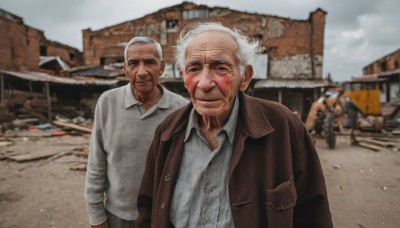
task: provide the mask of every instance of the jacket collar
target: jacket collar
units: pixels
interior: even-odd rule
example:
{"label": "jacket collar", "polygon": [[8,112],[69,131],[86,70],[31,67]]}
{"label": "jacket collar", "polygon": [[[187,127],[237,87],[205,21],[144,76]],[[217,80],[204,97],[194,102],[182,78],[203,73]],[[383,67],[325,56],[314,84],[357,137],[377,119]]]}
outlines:
{"label": "jacket collar", "polygon": [[274,129],[270,123],[267,117],[266,113],[262,112],[259,103],[255,102],[260,99],[258,98],[251,97],[241,92],[239,95],[240,102],[239,113],[239,121],[241,121],[243,133],[253,138],[258,138],[268,134],[274,131]]}
{"label": "jacket collar", "polygon": [[[244,134],[253,138],[258,138],[271,133],[275,130],[271,125],[267,118],[266,114],[261,111],[261,107],[257,103],[258,98],[253,98],[241,92],[239,94],[239,111],[238,122],[241,122],[237,126],[241,126]],[[191,102],[179,111],[174,114],[175,116],[169,125],[161,136],[161,140],[164,141],[168,140],[175,134],[181,131],[185,131],[188,123],[190,113],[193,107]]]}

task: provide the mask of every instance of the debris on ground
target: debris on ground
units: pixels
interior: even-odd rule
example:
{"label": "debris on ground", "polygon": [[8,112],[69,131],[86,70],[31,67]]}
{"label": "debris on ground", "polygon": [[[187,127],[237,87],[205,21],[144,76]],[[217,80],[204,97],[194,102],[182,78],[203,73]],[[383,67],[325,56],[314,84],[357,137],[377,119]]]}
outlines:
{"label": "debris on ground", "polygon": [[[24,119],[16,119],[6,125],[8,126],[4,132],[0,133],[0,160],[7,160],[20,163],[27,163],[27,165],[21,169],[21,171],[32,167],[39,167],[56,160],[64,156],[74,156],[80,159],[76,162],[71,162],[71,170],[86,170],[88,154],[89,139],[92,125],[91,124],[91,120],[87,120],[83,118],[67,119],[63,119],[59,118],[52,123],[38,123],[36,118],[28,118]],[[15,150],[11,147],[19,143],[26,144],[40,141],[41,138],[61,137],[63,136],[83,136],[88,139],[83,143],[78,144],[62,143],[55,143],[36,148],[26,147]]]}

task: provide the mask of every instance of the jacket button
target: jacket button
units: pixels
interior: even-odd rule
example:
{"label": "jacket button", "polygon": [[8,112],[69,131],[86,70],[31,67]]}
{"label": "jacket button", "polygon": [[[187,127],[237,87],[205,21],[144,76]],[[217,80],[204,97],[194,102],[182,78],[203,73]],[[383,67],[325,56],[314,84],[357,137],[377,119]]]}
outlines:
{"label": "jacket button", "polygon": [[170,177],[167,173],[167,175],[165,175],[164,179],[166,182],[170,181]]}

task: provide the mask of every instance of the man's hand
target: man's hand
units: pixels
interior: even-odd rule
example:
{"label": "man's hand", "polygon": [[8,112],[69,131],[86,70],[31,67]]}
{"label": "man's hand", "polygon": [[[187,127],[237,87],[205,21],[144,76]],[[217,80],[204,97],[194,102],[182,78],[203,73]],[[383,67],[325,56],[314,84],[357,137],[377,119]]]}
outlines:
{"label": "man's hand", "polygon": [[91,228],[108,228],[108,224],[106,220],[104,223],[97,225],[91,225]]}

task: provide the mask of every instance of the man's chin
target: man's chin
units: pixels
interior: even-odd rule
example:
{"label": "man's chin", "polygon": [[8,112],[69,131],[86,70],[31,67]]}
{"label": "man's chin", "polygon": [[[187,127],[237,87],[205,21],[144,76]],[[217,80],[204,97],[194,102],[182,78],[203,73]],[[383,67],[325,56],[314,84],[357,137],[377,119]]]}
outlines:
{"label": "man's chin", "polygon": [[135,87],[134,88],[137,92],[142,93],[147,93],[152,92],[155,88],[152,84],[148,83],[149,84],[135,84]]}
{"label": "man's chin", "polygon": [[222,115],[224,110],[222,107],[213,107],[211,108],[209,107],[195,106],[195,109],[197,113],[203,117],[216,118]]}

